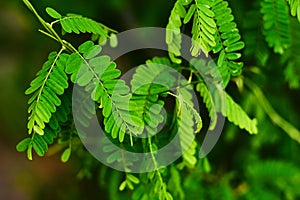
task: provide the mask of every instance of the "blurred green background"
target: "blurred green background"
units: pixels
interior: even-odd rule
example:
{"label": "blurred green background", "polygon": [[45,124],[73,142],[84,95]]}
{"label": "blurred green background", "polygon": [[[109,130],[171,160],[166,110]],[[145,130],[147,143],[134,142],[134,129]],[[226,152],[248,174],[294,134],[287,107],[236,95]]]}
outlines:
{"label": "blurred green background", "polygon": [[[72,160],[66,164],[61,163],[59,155],[50,157],[40,158],[35,157],[33,161],[28,161],[25,154],[17,153],[15,146],[22,138],[26,137],[27,103],[27,97],[23,94],[30,82],[45,60],[50,51],[59,49],[59,45],[37,31],[41,27],[39,23],[21,1],[14,0],[6,1],[1,0],[0,13],[0,85],[1,89],[0,98],[0,155],[1,159],[0,170],[0,199],[16,199],[20,200],[35,199],[90,199],[94,198],[105,199],[104,191],[100,189],[96,179],[88,180],[78,180],[76,176],[80,167],[78,161]],[[226,125],[225,131],[217,145],[209,156],[215,176],[211,179],[217,178],[225,183],[231,171],[238,174],[234,180],[237,184],[231,182],[237,193],[246,190],[243,186],[245,177],[251,179],[251,172],[247,167],[254,165],[258,168],[265,160],[276,160],[286,163],[290,163],[299,169],[300,163],[300,145],[293,141],[280,129],[274,126],[264,114],[260,113],[260,134],[256,136],[250,136],[230,125]],[[85,1],[73,0],[32,0],[31,2],[45,19],[51,20],[44,11],[47,6],[53,7],[61,13],[78,13],[94,19],[120,32],[133,28],[147,26],[165,27],[174,1],[148,0],[143,1],[135,0],[112,0],[108,1],[90,0]],[[276,63],[272,63],[273,70],[267,67],[263,69],[263,75],[258,79],[268,98],[281,115],[293,123],[296,127],[300,129],[299,116],[300,110],[299,103],[300,95],[299,90],[289,90],[281,75],[281,71],[274,70]],[[237,22],[241,25],[247,7],[246,3],[240,3],[236,1],[231,1],[237,17]],[[85,35],[81,36],[69,35],[65,37],[69,39],[74,43],[78,44],[90,36]],[[247,95],[232,94],[247,107]],[[248,107],[248,112],[256,116],[261,111],[253,112]],[[217,188],[221,187],[213,183],[208,183]],[[229,86],[229,90],[237,90],[233,86]],[[273,82],[271,77],[280,77]]]}

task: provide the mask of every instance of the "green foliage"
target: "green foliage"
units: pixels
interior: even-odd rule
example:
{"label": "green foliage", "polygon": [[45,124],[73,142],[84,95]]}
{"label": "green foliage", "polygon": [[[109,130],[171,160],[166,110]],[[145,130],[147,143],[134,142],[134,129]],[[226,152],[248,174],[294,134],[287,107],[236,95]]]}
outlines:
{"label": "green foliage", "polygon": [[259,66],[265,66],[270,56],[270,51],[267,43],[265,40],[263,33],[263,20],[261,17],[260,9],[260,5],[255,4],[254,9],[253,9],[249,11],[245,14],[245,18],[250,19],[251,23],[243,23],[243,27],[245,32],[244,35],[245,47],[244,54],[247,59],[247,61],[253,59],[254,59]]}
{"label": "green foliage", "polygon": [[[236,61],[241,57],[241,53],[237,52],[244,48],[244,43],[241,39],[237,25],[234,21],[234,18],[228,5],[227,1],[217,0],[212,1],[202,0],[195,0],[194,4],[191,4],[187,12],[186,12],[185,8],[190,4],[190,0],[186,2],[178,0],[175,5],[171,13],[167,27],[166,42],[168,45],[170,53],[171,51],[176,56],[180,56],[181,39],[180,30],[182,23],[181,18],[184,18],[184,24],[188,23],[193,15],[192,36],[191,54],[196,57],[203,51],[207,57],[211,51],[218,54],[218,60],[217,64],[220,73],[223,79],[224,87],[226,87],[230,79],[230,75],[237,76],[242,73],[243,62]],[[173,62],[178,63],[176,59],[172,56],[170,56]]]}
{"label": "green foliage", "polygon": [[65,74],[64,71],[68,55],[54,52],[51,52],[48,58],[49,60],[44,64],[42,69],[37,73],[37,77],[32,81],[29,88],[24,93],[28,95],[32,93],[32,97],[28,101],[29,106],[28,113],[30,114],[27,127],[29,134],[36,133],[40,135],[44,134],[45,123],[49,123],[52,113],[56,112],[56,107],[60,105],[61,101],[58,96],[63,94],[65,89],[68,87],[68,78]]}
{"label": "green foliage", "polygon": [[[169,21],[166,27],[166,42],[168,45],[168,49],[170,53],[169,53],[172,59],[172,55],[179,56],[181,55],[180,51],[181,47],[181,39],[182,41],[180,28],[182,24],[181,18],[184,18],[186,14],[186,9],[185,11],[184,4],[185,4],[183,0],[177,0],[171,12],[169,19]],[[172,61],[176,63],[180,64],[181,61],[177,59],[173,58]]]}
{"label": "green foliage", "polygon": [[297,16],[298,21],[300,22],[300,4],[299,0],[287,0],[287,1],[290,5],[291,15],[293,16]]}
{"label": "green foliage", "polygon": [[[100,103],[99,107],[101,108],[104,119],[105,131],[111,134],[113,139],[119,138],[120,143],[124,141],[125,132],[129,131],[130,136],[140,134],[140,129],[142,122],[136,112],[128,112],[128,105],[125,104],[129,102],[130,97],[128,88],[123,80],[115,80],[121,75],[120,71],[116,68],[116,64],[110,61],[110,59],[107,55],[101,56],[96,56],[101,52],[101,47],[98,45],[94,45],[92,41],[88,41],[78,47],[78,52],[73,53],[68,61],[66,72],[72,76],[77,78],[76,80],[72,79],[72,81],[80,86],[85,87],[87,91],[92,91],[91,98],[96,102]],[[132,144],[132,137],[131,142]]]}
{"label": "green foliage", "polygon": [[[197,143],[191,139],[195,138],[194,134],[200,131],[202,127],[202,121],[200,116],[195,108],[194,102],[192,101],[192,97],[191,93],[192,87],[182,87],[177,90],[178,95],[176,103],[177,103],[176,108],[177,118],[178,116],[177,125],[177,131],[179,135],[180,139],[180,145],[183,151],[184,151],[182,155],[183,162],[179,164],[179,168],[186,166],[190,168],[194,168],[197,162],[197,159],[195,155],[196,151]],[[193,129],[196,123],[196,130]],[[185,82],[182,83],[185,85]]]}
{"label": "green foliage", "polygon": [[[202,97],[211,118],[211,123],[209,129],[212,131],[215,127],[217,119],[217,114],[218,112],[225,116],[231,122],[243,129],[247,130],[251,134],[255,134],[258,132],[257,127],[257,119],[251,119],[240,106],[240,105],[235,102],[229,94],[218,89],[218,86],[209,89],[207,85],[203,82],[197,83],[196,89],[199,93],[201,97]],[[198,69],[202,67],[205,61],[198,60],[193,60],[192,63],[193,66]]]}
{"label": "green foliage", "polygon": [[[285,162],[275,161],[271,160],[256,164],[250,167],[246,170],[246,174],[248,178],[250,187],[248,192],[245,196],[246,199],[250,199],[254,196],[259,196],[265,199],[296,199],[300,197],[300,193],[298,189],[298,186],[300,182],[300,172],[298,168],[291,163]],[[276,191],[276,193],[273,192]]]}
{"label": "green foliage", "polygon": [[138,178],[131,174],[127,173],[126,175],[126,179],[120,184],[119,189],[121,191],[123,191],[124,190],[126,186],[131,190],[135,189],[134,188],[134,184],[139,184],[140,182],[140,180]]}
{"label": "green foliage", "polygon": [[300,44],[300,37],[297,33],[300,31],[299,22],[294,19],[290,19],[291,26],[291,30],[295,30],[291,32],[291,45],[290,47],[284,55],[283,58],[283,63],[287,64],[287,66],[284,70],[284,73],[285,79],[289,84],[290,88],[292,88],[296,89],[300,87],[300,72],[299,67],[297,67],[300,63],[300,56],[299,48],[298,48]]}
{"label": "green foliage", "polygon": [[69,123],[68,125],[69,115],[71,111],[71,103],[70,101],[71,93],[68,89],[61,97],[62,102],[61,105],[56,108],[56,111],[52,116],[49,122],[45,127],[43,130],[43,135],[36,134],[35,131],[32,135],[31,138],[26,138],[19,142],[16,148],[20,152],[27,150],[27,156],[29,160],[32,160],[32,149],[36,152],[38,156],[44,156],[44,155],[48,150],[48,145],[49,145],[53,144],[54,140],[58,135],[58,134],[62,129],[63,126],[66,130],[70,127]]}
{"label": "green foliage", "polygon": [[223,113],[223,115],[227,116],[228,120],[241,128],[246,130],[251,134],[255,134],[258,132],[257,127],[257,123],[256,119],[250,119],[248,116],[240,106],[236,103],[233,100],[227,93],[226,95],[226,113]]}
{"label": "green foliage", "polygon": [[[146,61],[146,65],[142,65],[137,68],[135,73],[132,78],[131,82],[131,86],[133,94],[129,102],[130,106],[129,110],[134,110],[138,114],[137,117],[143,120],[142,125],[142,133],[148,136],[154,136],[157,132],[158,125],[164,121],[164,117],[162,114],[163,107],[164,105],[164,101],[159,99],[159,94],[167,91],[174,86],[176,80],[169,68],[167,67],[171,65],[169,60],[165,58],[153,58],[153,60]],[[145,77],[150,77],[146,82]]]}
{"label": "green foliage", "polygon": [[[282,136],[270,137],[274,127],[278,126],[294,140],[300,144],[300,132],[274,110],[263,91],[268,89],[268,80],[272,84],[283,84],[281,78],[283,73],[291,88],[299,88],[300,73],[297,67],[299,62],[299,34],[292,30],[299,30],[299,23],[289,18],[286,1],[282,0],[258,0],[254,2],[254,8],[245,16],[254,16],[253,21],[245,20],[244,25],[238,26],[240,16],[226,0],[177,0],[170,14],[166,32],[166,43],[169,49],[169,57],[153,57],[137,67],[134,71],[130,83],[121,79],[121,68],[107,55],[103,55],[102,46],[110,34],[110,44],[113,48],[118,45],[117,36],[115,31],[91,19],[73,14],[62,15],[52,8],[47,8],[46,13],[56,20],[50,23],[43,20],[28,1],[24,0],[28,8],[34,13],[46,30],[39,31],[57,41],[62,46],[61,50],[50,54],[25,93],[32,96],[28,101],[29,107],[28,130],[29,136],[17,144],[16,149],[21,152],[27,151],[28,159],[32,160],[34,151],[39,156],[44,156],[47,151],[51,155],[61,150],[61,162],[67,162],[72,155],[78,156],[83,166],[77,177],[94,177],[94,168],[101,168],[100,183],[107,189],[112,199],[140,199],[144,200],[199,199],[252,199],[259,196],[269,199],[274,199],[283,194],[285,199],[295,199],[300,196],[296,188],[299,183],[299,169],[285,161],[261,162],[260,151],[263,152],[262,146],[271,141],[276,143],[276,137],[285,138],[278,145],[290,146],[291,141]],[[89,127],[92,116],[96,116],[106,135],[109,140],[94,141],[107,155],[106,162],[122,167],[125,173],[118,173],[97,163],[84,148],[79,138],[83,131],[75,127],[74,122],[78,122],[84,127]],[[221,144],[223,149],[237,150],[234,154],[216,159],[199,158],[198,154],[206,131],[218,128],[218,121],[222,114],[235,126],[226,125]],[[181,151],[178,159],[168,166],[161,166],[156,156],[157,152],[173,139],[178,134],[178,146]],[[151,154],[150,163],[158,168],[150,172],[135,174],[129,168],[136,164],[134,155],[125,156],[122,150]],[[92,38],[76,48],[69,42],[61,38],[65,33],[90,33]],[[190,55],[195,58],[186,62],[181,60],[181,33],[189,33],[191,28]],[[273,64],[279,64],[283,67],[276,78],[265,76],[266,82],[259,79],[260,74],[275,73],[276,69]],[[292,15],[299,15],[299,1],[289,1]],[[241,128],[251,134],[261,133],[249,140],[246,135],[236,134]],[[245,151],[238,149],[239,143],[254,152],[252,156],[245,156]],[[62,28],[62,36],[53,29],[53,25],[59,23]],[[202,52],[212,58],[209,62],[199,57]],[[244,63],[248,67],[244,74],[240,77]],[[263,71],[269,68],[265,65],[272,66],[271,71]],[[227,164],[228,160],[236,162],[231,165]],[[75,104],[81,105],[77,108],[70,108]],[[233,98],[241,97],[237,103]],[[72,94],[73,87],[78,93]],[[228,82],[236,83],[237,88]],[[106,184],[106,178],[111,180]],[[244,1],[237,4],[244,5]],[[246,45],[245,51],[241,52]]]}
{"label": "green foliage", "polygon": [[235,19],[232,14],[232,10],[228,7],[228,3],[225,1],[218,0],[213,7],[212,10],[215,14],[215,20],[218,28],[215,34],[215,38],[216,44],[213,48],[213,53],[219,53],[217,64],[221,75],[223,79],[224,86],[226,86],[230,79],[230,75],[237,76],[241,74],[243,65],[243,62],[235,61],[241,57],[241,53],[238,53],[238,51],[244,48],[244,43],[241,39],[237,25],[233,20]]}
{"label": "green foliage", "polygon": [[167,188],[172,192],[174,199],[185,199],[185,193],[182,187],[181,180],[182,182],[182,179],[179,171],[176,167],[172,166],[171,165],[170,174],[170,178],[168,182]]}
{"label": "green foliage", "polygon": [[[190,7],[190,9],[189,13],[194,12],[194,17],[192,31],[192,41],[191,54],[194,56],[198,56],[200,53],[200,51],[203,51],[206,56],[208,56],[208,54],[211,50],[212,47],[216,46],[214,35],[216,32],[216,28],[217,26],[214,19],[215,15],[215,14],[211,9],[211,2],[206,0],[196,0],[194,4]],[[189,22],[186,19],[185,22]]]}
{"label": "green foliage", "polygon": [[213,102],[213,100],[210,93],[208,89],[204,83],[198,83],[196,87],[196,89],[199,93],[202,98],[203,98],[203,102],[205,103],[207,109],[208,109],[211,120],[210,130],[213,130],[217,122],[217,113],[216,108]]}
{"label": "green foliage", "polygon": [[163,179],[163,175],[165,175],[166,171],[165,169],[161,169],[163,170],[158,170],[154,172],[150,172],[146,174],[141,174],[140,177],[142,184],[137,188],[132,196],[133,200],[141,199],[146,200],[154,199],[163,200],[172,200],[173,198],[171,194],[167,190],[167,185],[164,181]]}
{"label": "green foliage", "polygon": [[82,33],[91,33],[102,36],[107,38],[108,36],[108,31],[112,31],[109,29],[102,24],[90,19],[77,14],[66,14],[68,15],[63,17],[63,16],[53,9],[48,7],[47,9],[46,7],[46,12],[53,18],[57,20],[51,23],[51,25],[53,25],[59,22],[64,32],[71,33],[73,32],[77,34]]}
{"label": "green foliage", "polygon": [[285,50],[285,49],[289,47],[291,42],[290,39],[290,31],[288,15],[288,8],[285,0],[264,0],[261,4],[261,13],[263,14],[264,26],[264,30],[263,32],[264,34],[269,47],[274,48],[274,52],[276,53],[283,54]]}

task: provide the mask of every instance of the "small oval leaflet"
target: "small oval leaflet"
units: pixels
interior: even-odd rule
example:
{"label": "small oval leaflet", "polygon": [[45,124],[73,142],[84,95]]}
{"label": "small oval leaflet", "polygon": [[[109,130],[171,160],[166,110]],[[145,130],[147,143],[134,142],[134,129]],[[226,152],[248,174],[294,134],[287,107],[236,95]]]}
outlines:
{"label": "small oval leaflet", "polygon": [[61,161],[63,162],[67,162],[69,160],[71,153],[71,148],[67,148],[63,153],[61,157]]}
{"label": "small oval leaflet", "polygon": [[111,34],[109,40],[110,38],[110,46],[114,48],[118,45],[118,40],[116,34]]}
{"label": "small oval leaflet", "polygon": [[17,144],[16,148],[18,152],[22,152],[26,150],[27,150],[28,147],[31,141],[31,138],[26,138],[24,139]]}
{"label": "small oval leaflet", "polygon": [[53,18],[56,19],[60,19],[62,17],[61,14],[60,15],[57,11],[50,7],[47,7],[46,10],[47,14]]}

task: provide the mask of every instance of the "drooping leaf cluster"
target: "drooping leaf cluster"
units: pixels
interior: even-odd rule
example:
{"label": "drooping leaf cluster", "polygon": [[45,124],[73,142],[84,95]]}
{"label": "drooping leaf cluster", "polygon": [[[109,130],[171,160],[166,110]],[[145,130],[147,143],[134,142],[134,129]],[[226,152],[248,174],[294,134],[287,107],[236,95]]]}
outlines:
{"label": "drooping leaf cluster", "polygon": [[261,3],[261,12],[263,15],[264,26],[264,30],[263,32],[265,36],[267,42],[269,46],[274,48],[274,52],[276,53],[283,54],[284,50],[290,46],[290,31],[288,15],[288,8],[285,0],[280,0],[272,1],[266,0]]}
{"label": "drooping leaf cluster", "polygon": [[[181,18],[184,18],[183,21],[185,25],[193,19],[192,24],[191,54],[196,57],[203,52],[206,56],[210,55],[213,56],[217,55],[217,65],[223,80],[224,87],[226,87],[230,79],[231,75],[236,76],[240,75],[243,63],[237,60],[241,57],[241,53],[239,51],[244,48],[244,43],[241,39],[237,25],[234,21],[234,18],[232,14],[232,10],[228,7],[228,2],[220,0],[209,1],[207,0],[198,0],[185,2],[185,1],[178,0],[175,5],[170,17],[167,27],[167,31],[175,33],[179,38],[180,36]],[[167,34],[166,39],[170,51],[176,49],[176,57],[181,55],[179,51],[180,47],[180,43],[175,44],[172,39],[172,34]],[[172,26],[174,23],[174,19],[176,19],[176,26]]]}

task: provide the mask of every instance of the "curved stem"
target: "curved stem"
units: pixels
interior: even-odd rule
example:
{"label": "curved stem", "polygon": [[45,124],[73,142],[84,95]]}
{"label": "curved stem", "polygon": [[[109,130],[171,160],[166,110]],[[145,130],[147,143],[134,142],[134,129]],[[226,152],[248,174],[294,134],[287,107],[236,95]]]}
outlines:
{"label": "curved stem", "polygon": [[289,137],[296,141],[300,144],[300,134],[299,130],[279,115],[272,106],[265,96],[262,90],[253,82],[250,79],[246,78],[244,80],[246,86],[251,90],[255,97],[256,97],[257,101],[269,117],[273,123],[279,127],[285,132],[289,135]]}
{"label": "curved stem", "polygon": [[[33,12],[33,13],[37,18],[43,26],[48,32],[47,36],[52,36],[51,38],[56,40],[60,42],[62,46],[65,46],[65,43],[63,41],[52,27],[52,26],[41,17],[40,16],[38,13],[29,1],[30,0],[23,0],[23,1],[29,10]],[[44,34],[47,32],[43,32]]]}
{"label": "curved stem", "polygon": [[154,165],[155,170],[156,168],[155,173],[157,174],[159,182],[160,182],[162,188],[162,192],[165,194],[166,197],[167,190],[166,186],[165,186],[163,178],[159,170],[159,168],[155,157],[153,152],[154,152],[152,145],[151,138],[152,137],[148,137],[148,142],[149,148],[151,155],[152,160]]}

